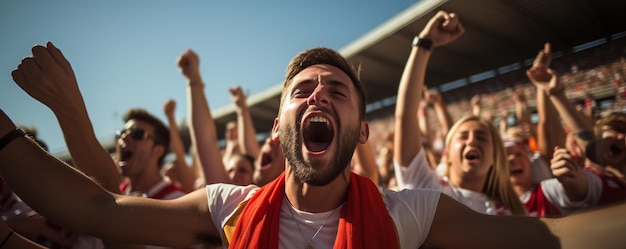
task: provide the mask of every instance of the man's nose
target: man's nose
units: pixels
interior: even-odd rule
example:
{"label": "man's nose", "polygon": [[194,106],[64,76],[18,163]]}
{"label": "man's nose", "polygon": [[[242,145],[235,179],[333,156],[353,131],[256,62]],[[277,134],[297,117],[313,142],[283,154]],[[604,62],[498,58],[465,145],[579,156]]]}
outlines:
{"label": "man's nose", "polygon": [[326,94],[326,89],[324,85],[320,84],[318,84],[318,85],[311,94],[308,99],[307,102],[308,105],[317,105],[328,104],[329,102],[329,98],[327,92]]}

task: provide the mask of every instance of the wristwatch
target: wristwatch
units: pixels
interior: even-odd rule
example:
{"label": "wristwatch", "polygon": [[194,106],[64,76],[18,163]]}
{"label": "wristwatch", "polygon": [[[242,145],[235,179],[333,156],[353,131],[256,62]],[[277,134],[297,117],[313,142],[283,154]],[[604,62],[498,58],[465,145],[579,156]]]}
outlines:
{"label": "wristwatch", "polygon": [[413,46],[417,46],[424,49],[431,50],[433,46],[432,40],[424,38],[420,38],[417,36],[415,36],[413,40]]}

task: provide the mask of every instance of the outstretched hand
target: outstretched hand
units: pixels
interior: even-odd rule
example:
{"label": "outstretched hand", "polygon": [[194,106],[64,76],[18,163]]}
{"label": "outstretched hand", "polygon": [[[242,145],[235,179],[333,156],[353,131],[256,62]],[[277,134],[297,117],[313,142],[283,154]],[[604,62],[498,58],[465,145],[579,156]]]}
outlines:
{"label": "outstretched hand", "polygon": [[190,49],[188,49],[179,57],[178,61],[178,65],[181,72],[188,80],[190,84],[199,84],[202,82],[201,79],[199,65],[200,64],[198,55]]}
{"label": "outstretched hand", "polygon": [[544,43],[544,49],[539,51],[534,61],[531,69],[535,69],[532,76],[537,81],[549,81],[551,77],[547,71],[550,67],[551,59],[551,48],[550,43]]}
{"label": "outstretched hand", "polygon": [[52,111],[56,113],[66,108],[80,107],[85,105],[82,103],[82,97],[76,81],[75,75],[69,62],[63,55],[59,49],[54,46],[51,42],[47,42],[46,46],[37,45],[32,48],[32,56],[24,58],[17,68],[12,73],[13,80],[27,93],[32,97],[49,107]]}
{"label": "outstretched hand", "polygon": [[525,94],[521,88],[516,88],[512,95],[512,97],[514,102],[519,103],[526,103],[527,101],[526,95]]}
{"label": "outstretched hand", "polygon": [[[532,68],[527,71],[527,75],[530,79],[533,84],[539,89],[550,95],[562,91],[564,87],[553,70],[549,68],[546,70],[539,68]],[[549,75],[549,80],[545,81],[540,79],[537,75],[545,74]]]}
{"label": "outstretched hand", "polygon": [[460,22],[458,16],[454,13],[449,13],[444,11],[440,11],[432,17],[424,28],[419,35],[420,38],[430,39],[433,43],[433,46],[436,47],[444,45],[449,43],[455,40],[459,37],[465,32],[464,28]]}
{"label": "outstretched hand", "polygon": [[475,95],[471,98],[470,103],[473,106],[478,106],[480,105],[481,97],[481,96],[477,94],[478,95]]}
{"label": "outstretched hand", "polygon": [[526,74],[534,85],[539,89],[546,92],[548,94],[559,92],[563,90],[564,86],[560,82],[557,75],[553,70],[549,68],[551,60],[550,50],[550,44],[546,43],[543,50],[539,51],[539,52],[535,59],[531,68],[527,70]]}
{"label": "outstretched hand", "polygon": [[236,86],[229,89],[230,94],[233,101],[240,109],[246,105],[247,105],[246,98],[245,94],[244,94],[242,89],[240,86]]}
{"label": "outstretched hand", "polygon": [[433,91],[431,91],[427,89],[426,88],[424,92],[425,94],[425,98],[429,103],[434,104],[442,104],[443,102],[442,98],[439,92]]}
{"label": "outstretched hand", "polygon": [[175,100],[171,99],[168,99],[164,104],[164,113],[165,113],[167,117],[174,117],[174,113],[176,108],[176,104]]}

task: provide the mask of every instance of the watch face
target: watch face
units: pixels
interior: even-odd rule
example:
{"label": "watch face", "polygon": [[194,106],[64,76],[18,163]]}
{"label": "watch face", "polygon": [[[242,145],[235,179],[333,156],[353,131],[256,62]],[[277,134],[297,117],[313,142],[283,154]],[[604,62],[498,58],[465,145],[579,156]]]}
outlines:
{"label": "watch face", "polygon": [[417,36],[415,36],[413,40],[413,45],[416,46],[430,50],[432,47],[432,41],[428,39],[422,39]]}

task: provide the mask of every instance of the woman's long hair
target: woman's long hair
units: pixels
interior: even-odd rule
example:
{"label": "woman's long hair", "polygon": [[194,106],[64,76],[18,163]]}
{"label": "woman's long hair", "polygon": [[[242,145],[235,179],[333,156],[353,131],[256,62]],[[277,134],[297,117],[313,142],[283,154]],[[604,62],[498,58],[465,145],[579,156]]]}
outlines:
{"label": "woman's long hair", "polygon": [[[456,122],[451,128],[446,136],[445,143],[446,151],[449,151],[449,147],[451,143],[452,136],[463,123],[471,121],[476,121],[487,127],[492,137],[494,152],[494,165],[490,168],[487,179],[482,192],[495,201],[500,203],[506,207],[515,215],[526,215],[527,213],[526,209],[513,189],[512,185],[509,178],[510,174],[506,151],[501,137],[497,128],[490,122],[476,116],[465,116]],[[446,168],[445,175],[449,178],[450,170],[448,170],[451,164],[448,164]]]}

